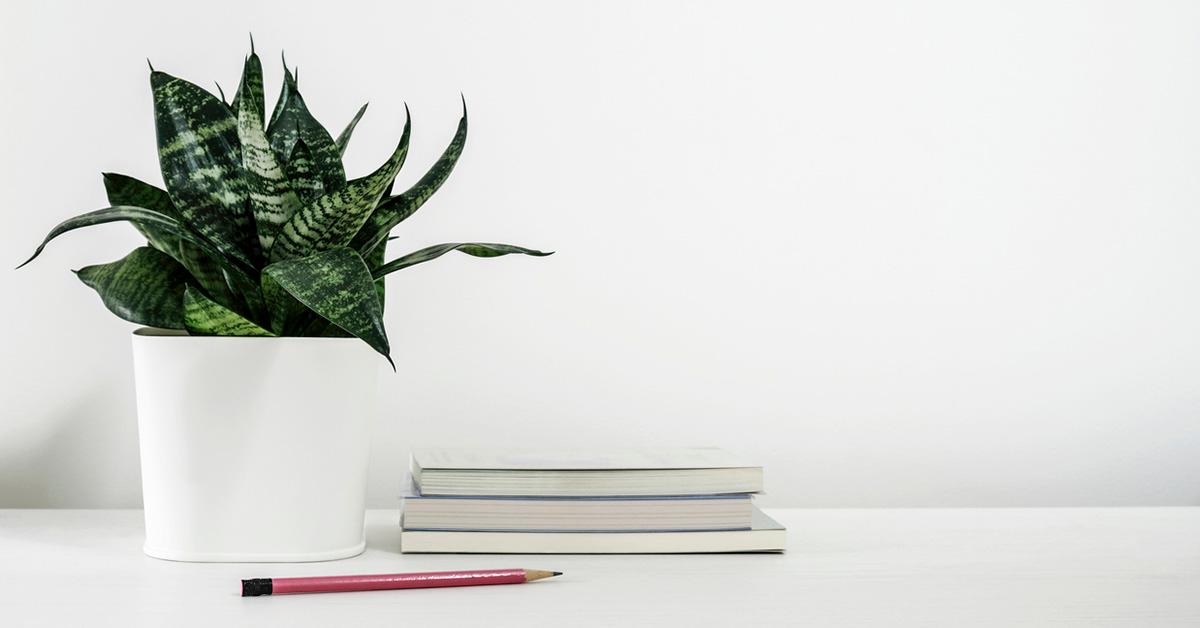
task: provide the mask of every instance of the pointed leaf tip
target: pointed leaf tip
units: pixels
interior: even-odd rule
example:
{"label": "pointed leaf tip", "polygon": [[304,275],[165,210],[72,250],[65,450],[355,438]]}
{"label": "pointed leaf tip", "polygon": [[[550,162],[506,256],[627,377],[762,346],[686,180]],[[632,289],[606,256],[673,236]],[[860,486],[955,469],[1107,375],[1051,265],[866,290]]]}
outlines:
{"label": "pointed leaf tip", "polygon": [[147,56],[146,60],[148,65],[151,72],[156,72],[156,71],[149,58]]}
{"label": "pointed leaf tip", "polygon": [[546,256],[552,253],[545,252],[512,245],[495,243],[445,243],[424,248],[372,269],[372,275],[376,280],[393,272],[432,260],[452,251],[457,250],[472,256],[486,258],[503,256],[511,254],[521,254],[533,256]]}
{"label": "pointed leaf tip", "polygon": [[361,106],[347,125],[335,140],[335,145],[340,155],[344,155],[346,148],[354,130],[368,108],[369,102]]}
{"label": "pointed leaf tip", "polygon": [[250,31],[249,35],[251,50],[251,55],[255,55],[255,45],[253,35]]}
{"label": "pointed leaf tip", "polygon": [[15,266],[14,270],[18,270],[22,268],[30,263],[39,256],[44,249],[45,245],[44,243],[38,247],[32,255],[27,259],[16,267]]}
{"label": "pointed leaf tip", "polygon": [[342,246],[301,258],[295,258],[269,265],[263,271],[265,285],[276,285],[315,313],[344,331],[365,341],[378,353],[390,359],[390,349],[382,319],[382,310],[371,274],[364,260],[353,250]]}
{"label": "pointed leaf tip", "polygon": [[151,72],[151,85],[152,89],[157,89],[176,79],[172,76],[164,72],[155,70]]}

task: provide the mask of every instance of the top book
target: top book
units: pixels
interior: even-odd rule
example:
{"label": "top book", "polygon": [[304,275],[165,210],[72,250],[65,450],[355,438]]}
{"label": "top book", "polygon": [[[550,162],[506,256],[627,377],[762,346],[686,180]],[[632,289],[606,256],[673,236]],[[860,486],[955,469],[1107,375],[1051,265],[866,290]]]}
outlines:
{"label": "top book", "polygon": [[411,471],[416,487],[422,495],[574,497],[611,496],[679,496],[761,492],[763,483],[762,467],[746,464],[727,452],[717,448],[638,448],[601,450],[527,449],[419,449],[412,453]]}

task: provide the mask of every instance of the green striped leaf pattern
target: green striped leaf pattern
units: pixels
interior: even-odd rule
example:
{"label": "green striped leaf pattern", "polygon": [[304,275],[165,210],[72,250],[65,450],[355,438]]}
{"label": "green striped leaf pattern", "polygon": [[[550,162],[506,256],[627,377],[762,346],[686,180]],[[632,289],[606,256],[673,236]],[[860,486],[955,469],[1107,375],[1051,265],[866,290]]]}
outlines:
{"label": "green striped leaf pattern", "polygon": [[391,362],[389,345],[382,319],[382,311],[374,290],[372,276],[362,258],[353,250],[343,247],[339,247],[304,257],[271,264],[264,269],[264,277],[274,282],[311,310],[348,333],[361,339]]}
{"label": "green striped leaf pattern", "polygon": [[364,104],[357,112],[353,118],[339,135],[335,141],[339,154],[344,156],[345,151],[349,141],[355,128],[367,110],[368,104]]}
{"label": "green striped leaf pattern", "polygon": [[[220,254],[213,246],[185,227],[175,218],[150,209],[133,206],[115,206],[79,215],[62,222],[51,230],[28,260],[21,264],[18,268],[27,264],[40,255],[48,243],[59,236],[76,229],[101,224],[124,221],[147,227],[155,227],[194,244],[203,251],[220,259]],[[231,261],[230,266],[235,266]]]}
{"label": "green striped leaf pattern", "polygon": [[[134,206],[150,209],[178,219],[178,214],[168,195],[165,191],[132,177],[113,173],[102,173],[106,194],[110,204],[114,206]],[[179,260],[179,236],[155,224],[135,222],[134,227],[145,236],[151,246]]]}
{"label": "green striped leaf pattern", "polygon": [[267,319],[270,330],[277,335],[302,335],[297,328],[301,326],[299,319],[307,309],[298,301],[269,277],[265,273],[261,278],[261,288],[268,311]]}
{"label": "green striped leaf pattern", "polygon": [[305,256],[312,253],[348,244],[374,209],[384,191],[400,170],[407,154],[411,129],[411,119],[407,119],[399,144],[387,161],[370,175],[351,181],[341,188],[326,193],[294,213],[289,221],[284,224],[272,248],[270,259],[275,262]]}
{"label": "green striped leaf pattern", "polygon": [[[288,95],[288,91],[287,86],[294,80],[291,73],[287,67],[285,60],[283,66],[285,77],[283,88],[281,89],[266,127],[268,131],[268,137],[271,137],[271,131],[277,124],[279,118],[282,114],[284,110]],[[286,154],[279,154],[285,161],[290,157]]]}
{"label": "green striped leaf pattern", "polygon": [[247,263],[256,258],[257,243],[250,213],[247,206],[247,192],[243,175],[236,119],[226,106],[208,92],[189,82],[155,71],[151,76],[154,98],[160,165],[171,200],[187,224],[210,241],[226,255]]}
{"label": "green striped leaf pattern", "polygon": [[268,316],[266,304],[261,293],[260,284],[257,279],[238,273],[232,273],[227,270],[223,270],[226,282],[233,293],[237,296],[237,300],[233,308],[257,320],[266,320]]}
{"label": "green striped leaf pattern", "polygon": [[111,263],[84,267],[75,273],[82,282],[97,291],[106,307],[120,318],[139,324],[170,329],[184,329],[183,295],[189,276],[186,270],[170,256],[149,246],[138,248],[122,259]]}
{"label": "green striped leaf pattern", "polygon": [[[134,226],[146,236],[150,245],[182,263],[199,285],[224,303],[232,303],[232,296],[220,267],[195,245],[181,238],[170,230],[152,223],[133,222]],[[114,205],[126,205],[150,209],[178,219],[178,215],[166,191],[129,176],[111,173],[103,173],[108,200]]]}
{"label": "green striped leaf pattern", "polygon": [[[256,103],[254,98],[244,98],[239,101],[239,107],[236,111],[238,118],[238,134],[241,145],[242,163],[247,183],[249,199],[256,225],[259,244],[264,256],[268,255],[280,227],[287,221],[300,205],[300,199],[293,190],[268,141],[262,126],[261,93]],[[254,67],[258,67],[259,87],[261,92],[261,70],[257,56],[252,54],[247,61],[244,76],[253,76]],[[244,79],[240,92],[253,93],[253,88]]]}
{"label": "green striped leaf pattern", "polygon": [[464,147],[467,133],[467,115],[464,101],[463,114],[454,137],[449,145],[428,172],[415,184],[402,194],[390,198],[380,203],[351,242],[351,247],[364,253],[368,253],[381,242],[385,240],[390,230],[417,211],[440,187],[452,172]]}
{"label": "green striped leaf pattern", "polygon": [[179,246],[179,260],[199,286],[216,300],[231,307],[238,303],[238,299],[227,283],[226,274],[222,269],[219,264],[194,245],[186,241],[181,240]]}
{"label": "green striped leaf pattern", "polygon": [[293,149],[289,160],[284,163],[284,167],[292,188],[298,195],[302,204],[310,203],[324,193],[324,184],[315,171],[307,145],[302,140],[297,142]]}
{"label": "green striped leaf pattern", "polygon": [[372,270],[372,276],[378,279],[392,272],[399,270],[434,259],[455,250],[477,257],[496,257],[511,254],[521,254],[533,256],[548,256],[554,252],[545,252],[507,244],[483,243],[446,243],[428,247],[396,259]]}
{"label": "green striped leaf pattern", "polygon": [[233,311],[206,297],[202,292],[186,286],[183,296],[183,321],[188,333],[196,335],[241,336],[269,336],[274,335]]}
{"label": "green striped leaf pattern", "polygon": [[341,154],[329,132],[312,116],[297,88],[294,76],[285,70],[285,78],[280,102],[266,133],[272,147],[285,161],[289,159],[296,143],[301,140],[307,145],[314,170],[327,190],[335,190],[347,182],[341,158]]}
{"label": "green striped leaf pattern", "polygon": [[407,115],[401,139],[385,163],[367,176],[347,181],[341,159],[368,105],[361,106],[336,139],[311,115],[298,88],[298,74],[284,66],[284,83],[269,120],[266,115],[262,63],[252,44],[230,104],[196,85],[150,68],[159,159],[165,190],[124,174],[104,173],[104,184],[111,206],[70,218],[53,227],[23,266],[39,256],[52,240],[75,229],[114,222],[130,222],[148,241],[119,261],[81,268],[77,277],[99,294],[106,307],[120,317],[142,325],[185,330],[194,335],[357,337],[392,362],[383,319],[386,275],[457,251],[480,258],[515,254],[543,256],[550,253],[503,243],[445,243],[421,249],[385,263],[390,230],[413,214],[440,188],[454,168],[466,143],[467,123],[466,103],[455,135],[440,157],[414,185],[394,197],[392,190],[409,148],[411,120]]}
{"label": "green striped leaf pattern", "polygon": [[[369,269],[374,273],[374,269],[381,267],[384,263],[387,242],[386,240],[372,250],[364,259]],[[380,305],[381,311],[386,309],[386,282],[382,277],[375,280],[375,288]]]}
{"label": "green striped leaf pattern", "polygon": [[258,112],[258,124],[260,128],[264,125],[265,109],[262,66],[259,58],[255,53],[252,45],[251,52],[244,64],[243,75],[237,91],[230,105],[230,109],[236,116],[242,105],[242,101],[246,100],[253,109]]}

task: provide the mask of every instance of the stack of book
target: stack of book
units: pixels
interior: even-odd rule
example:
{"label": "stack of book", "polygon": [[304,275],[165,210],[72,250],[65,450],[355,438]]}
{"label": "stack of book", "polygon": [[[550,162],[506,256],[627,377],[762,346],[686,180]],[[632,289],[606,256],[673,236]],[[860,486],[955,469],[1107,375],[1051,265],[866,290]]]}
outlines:
{"label": "stack of book", "polygon": [[414,451],[411,464],[413,492],[403,503],[401,552],[409,553],[630,553],[783,552],[786,529],[753,506],[752,496],[763,489],[762,467],[745,465],[723,450],[713,448],[637,449],[605,451],[431,449]]}

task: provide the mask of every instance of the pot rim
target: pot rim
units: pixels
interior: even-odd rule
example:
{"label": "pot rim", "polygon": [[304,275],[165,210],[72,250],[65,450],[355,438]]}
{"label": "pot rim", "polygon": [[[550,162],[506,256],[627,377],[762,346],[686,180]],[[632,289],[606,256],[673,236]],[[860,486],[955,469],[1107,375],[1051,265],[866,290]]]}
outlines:
{"label": "pot rim", "polygon": [[187,339],[200,341],[320,341],[363,342],[357,338],[351,337],[294,336],[202,336],[192,335],[183,330],[166,329],[153,327],[143,326],[132,331],[132,335],[136,338],[159,339]]}

